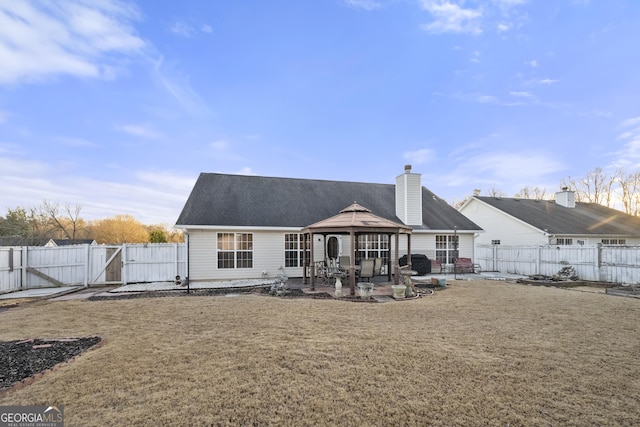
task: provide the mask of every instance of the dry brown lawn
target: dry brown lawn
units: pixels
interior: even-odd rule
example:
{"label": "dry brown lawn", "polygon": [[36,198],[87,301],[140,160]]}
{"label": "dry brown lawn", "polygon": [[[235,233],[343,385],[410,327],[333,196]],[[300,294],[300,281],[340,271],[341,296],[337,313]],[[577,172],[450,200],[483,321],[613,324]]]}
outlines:
{"label": "dry brown lawn", "polygon": [[243,295],[236,297],[173,297],[112,301],[42,301],[0,313],[0,340],[102,335],[106,344],[49,373],[28,386],[0,396],[0,405],[65,404],[65,426],[311,425],[580,426],[640,426],[640,300],[587,292],[486,281],[457,282],[444,291],[416,300],[379,304]]}

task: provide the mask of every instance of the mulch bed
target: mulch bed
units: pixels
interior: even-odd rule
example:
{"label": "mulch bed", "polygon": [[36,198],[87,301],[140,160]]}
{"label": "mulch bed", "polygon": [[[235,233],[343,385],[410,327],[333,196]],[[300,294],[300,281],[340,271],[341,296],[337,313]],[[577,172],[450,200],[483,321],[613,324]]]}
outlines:
{"label": "mulch bed", "polygon": [[0,392],[16,384],[54,367],[60,363],[68,361],[101,342],[103,338],[95,336],[91,337],[56,339],[33,339],[10,341],[0,341]]}

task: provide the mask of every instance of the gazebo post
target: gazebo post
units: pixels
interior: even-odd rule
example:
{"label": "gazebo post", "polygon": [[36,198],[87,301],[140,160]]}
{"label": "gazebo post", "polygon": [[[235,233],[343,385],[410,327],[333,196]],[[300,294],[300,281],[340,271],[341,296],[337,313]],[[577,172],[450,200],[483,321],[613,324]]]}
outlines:
{"label": "gazebo post", "polygon": [[353,229],[351,229],[350,232],[351,256],[349,270],[349,275],[350,295],[355,297],[355,286],[356,282],[355,273],[355,256],[356,252],[355,243],[355,233]]}
{"label": "gazebo post", "polygon": [[307,233],[303,233],[303,243],[302,247],[303,251],[303,259],[302,263],[303,271],[303,284],[308,284],[307,277],[307,263],[308,261],[306,256],[307,246]]}
{"label": "gazebo post", "polygon": [[388,238],[389,250],[389,255],[387,263],[387,277],[388,275],[387,281],[390,282],[392,277],[391,266],[392,266],[391,259],[392,261],[391,254],[392,254],[391,247],[391,239],[393,235],[394,234],[387,234]]}
{"label": "gazebo post", "polygon": [[395,233],[395,268],[394,281],[394,285],[398,285],[399,283],[399,274],[400,270],[399,261],[399,233]]}
{"label": "gazebo post", "polygon": [[314,291],[315,289],[315,280],[316,276],[315,272],[314,253],[314,249],[313,234],[314,233],[310,232],[310,261],[309,259],[310,266],[311,286],[311,290]]}
{"label": "gazebo post", "polygon": [[412,270],[411,253],[411,236],[409,233],[407,236],[407,253],[408,253],[407,257],[408,257],[407,261],[407,265],[409,270]]}

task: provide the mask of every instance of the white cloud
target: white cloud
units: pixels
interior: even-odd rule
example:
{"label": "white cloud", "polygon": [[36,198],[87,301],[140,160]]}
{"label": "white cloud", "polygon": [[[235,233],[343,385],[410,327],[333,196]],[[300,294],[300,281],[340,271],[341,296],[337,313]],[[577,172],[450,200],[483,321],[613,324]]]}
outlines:
{"label": "white cloud", "polygon": [[380,2],[373,0],[345,0],[345,3],[349,6],[356,8],[367,10],[369,11],[381,8],[383,6]]}
{"label": "white cloud", "polygon": [[620,126],[625,128],[628,127],[633,127],[639,125],[640,125],[640,116],[639,116],[623,121],[620,125]]}
{"label": "white cloud", "polygon": [[209,114],[211,112],[209,108],[203,100],[191,86],[188,77],[179,76],[174,70],[175,67],[170,64],[165,64],[162,56],[158,60],[153,63],[152,75],[153,79],[175,99],[189,113],[197,116]]}
{"label": "white cloud", "polygon": [[237,174],[242,175],[255,175],[255,174],[250,167],[242,167],[237,173]]}
{"label": "white cloud", "polygon": [[523,98],[534,98],[536,97],[532,94],[528,92],[524,91],[510,91],[509,93],[511,96]]}
{"label": "white cloud", "polygon": [[0,124],[6,123],[8,119],[10,115],[10,113],[9,112],[4,110],[0,110]]}
{"label": "white cloud", "polygon": [[170,29],[171,32],[177,35],[185,37],[190,37],[195,33],[195,29],[193,27],[186,23],[182,21],[178,21],[172,25]]}
{"label": "white cloud", "polygon": [[477,97],[476,100],[481,103],[497,103],[498,100],[497,97],[488,95],[481,95]]}
{"label": "white cloud", "polygon": [[527,3],[527,0],[492,0],[492,2],[502,8],[509,8],[515,6],[522,5]]}
{"label": "white cloud", "polygon": [[205,24],[201,27],[201,31],[207,33],[212,33],[213,29],[210,25]]}
{"label": "white cloud", "polygon": [[497,28],[498,32],[505,32],[510,30],[511,28],[511,24],[502,22],[497,24]]}
{"label": "white cloud", "polygon": [[62,2],[12,1],[0,3],[0,84],[11,84],[44,80],[53,76],[66,74],[78,77],[113,77],[113,73],[122,57],[140,55],[147,45],[136,33],[131,23],[141,18],[138,12],[132,5],[115,0],[102,0],[98,2],[89,2],[77,0]]}
{"label": "white cloud", "polygon": [[137,124],[129,124],[127,125],[118,126],[117,129],[128,134],[138,137],[149,139],[156,139],[162,136],[158,131],[147,125]]}
{"label": "white cloud", "polygon": [[618,126],[623,132],[616,138],[624,143],[621,149],[610,154],[615,157],[612,163],[613,167],[630,168],[628,167],[637,168],[640,161],[640,115],[623,121]]}
{"label": "white cloud", "polygon": [[141,170],[135,171],[129,176],[123,176],[123,170],[116,171],[121,183],[106,175],[102,180],[83,176],[61,174],[60,168],[37,161],[14,156],[0,156],[0,180],[3,184],[0,188],[0,209],[37,206],[45,200],[51,200],[64,204],[77,204],[82,207],[81,216],[86,220],[100,219],[121,214],[129,214],[145,224],[174,224],[197,178],[170,170],[162,172]]}
{"label": "white cloud", "polygon": [[222,150],[227,148],[228,144],[226,140],[217,140],[208,145],[213,149],[216,150]]}
{"label": "white cloud", "polygon": [[526,65],[528,65],[534,68],[537,68],[539,65],[537,60],[531,60],[526,63]]}
{"label": "white cloud", "polygon": [[74,147],[93,147],[97,146],[97,144],[88,140],[82,138],[68,137],[54,137],[53,140],[67,146]]}
{"label": "white cloud", "polygon": [[[547,182],[550,178],[555,180],[555,174],[566,169],[566,165],[551,155],[534,151],[518,153],[496,151],[494,152],[477,152],[471,155],[458,153],[453,162],[456,166],[450,173],[440,177],[442,182],[452,186],[467,186],[472,182],[477,187],[486,189],[494,187],[509,194],[514,194],[523,187],[534,183]],[[533,163],[537,167],[530,167]]]}
{"label": "white cloud", "polygon": [[448,0],[421,0],[422,8],[430,13],[435,20],[428,24],[423,25],[422,28],[427,31],[433,33],[455,33],[478,34],[482,33],[481,23],[481,19],[483,15],[481,9],[465,9],[459,5]]}
{"label": "white cloud", "polygon": [[417,150],[410,151],[403,153],[403,157],[406,161],[410,161],[414,164],[418,165],[430,162],[435,158],[435,153],[433,150],[426,148]]}
{"label": "white cloud", "polygon": [[545,78],[541,79],[535,78],[524,82],[525,85],[530,85],[528,86],[535,85],[533,86],[544,85],[551,85],[555,84],[559,82],[559,80],[555,79]]}

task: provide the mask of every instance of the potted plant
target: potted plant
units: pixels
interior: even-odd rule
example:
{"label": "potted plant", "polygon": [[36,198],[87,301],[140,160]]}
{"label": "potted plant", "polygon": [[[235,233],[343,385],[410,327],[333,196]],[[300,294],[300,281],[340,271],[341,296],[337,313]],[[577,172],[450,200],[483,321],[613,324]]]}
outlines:
{"label": "potted plant", "polygon": [[373,284],[369,282],[358,282],[357,285],[359,294],[362,299],[368,299],[371,297],[373,290]]}
{"label": "potted plant", "polygon": [[391,286],[393,291],[393,298],[396,299],[400,299],[405,298],[406,287],[403,283],[398,285],[393,285]]}

